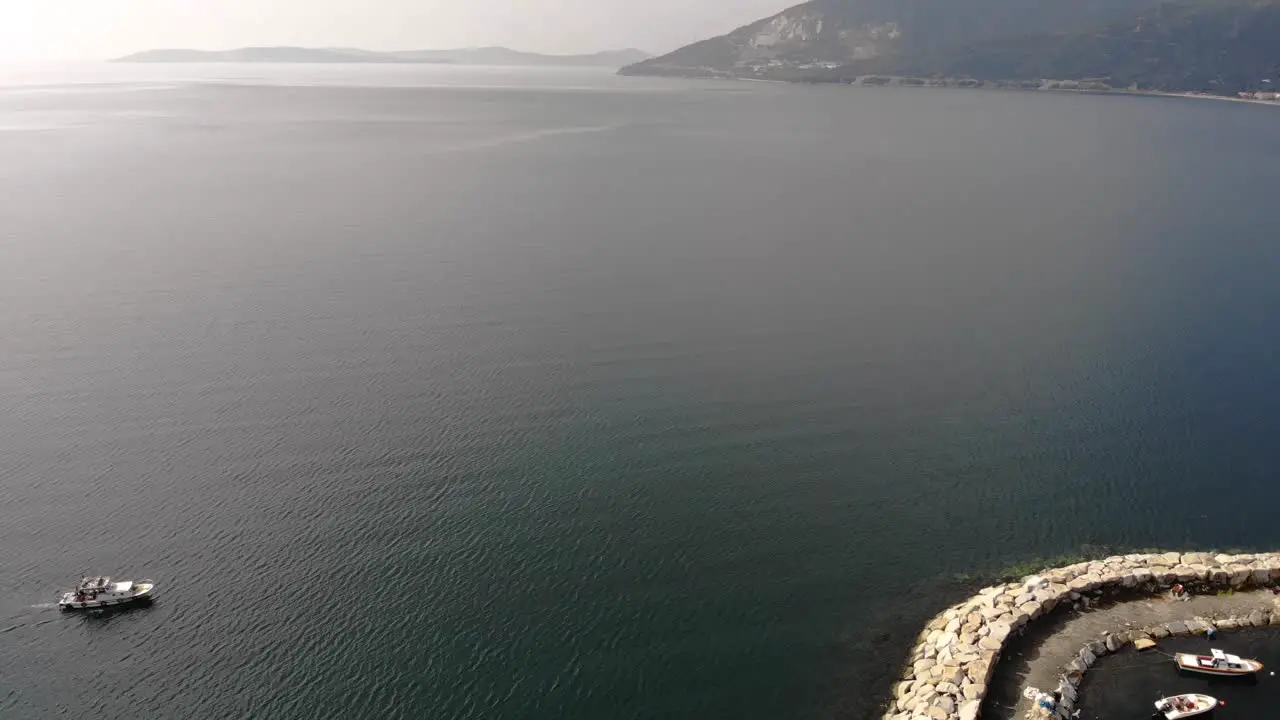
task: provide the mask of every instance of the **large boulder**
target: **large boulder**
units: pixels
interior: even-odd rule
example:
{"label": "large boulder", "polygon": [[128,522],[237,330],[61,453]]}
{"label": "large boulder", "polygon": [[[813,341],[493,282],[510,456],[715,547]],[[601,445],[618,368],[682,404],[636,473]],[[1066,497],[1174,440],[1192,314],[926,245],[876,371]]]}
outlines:
{"label": "large boulder", "polygon": [[962,668],[954,666],[944,666],[936,674],[938,681],[938,687],[940,692],[943,683],[947,683],[958,688],[965,678],[965,674]]}
{"label": "large boulder", "polygon": [[955,633],[943,631],[933,642],[934,646],[940,651],[944,648],[955,644],[957,637]]}
{"label": "large boulder", "polygon": [[1057,605],[1060,598],[1048,589],[1037,590],[1034,594],[1034,601],[1040,604],[1042,613],[1050,613]]}
{"label": "large boulder", "polygon": [[932,686],[928,686],[928,690],[919,692],[914,696],[912,708],[914,712],[918,713],[927,708],[933,705],[933,703],[939,696]]}
{"label": "large boulder", "polygon": [[1232,588],[1241,588],[1248,584],[1252,577],[1252,571],[1249,567],[1232,566],[1228,569],[1231,573],[1230,584]]}
{"label": "large boulder", "polygon": [[1077,577],[1068,582],[1067,586],[1070,590],[1081,593],[1091,591],[1099,588],[1102,584],[1102,580],[1099,576],[1092,574],[1086,574]]}
{"label": "large boulder", "polygon": [[1096,662],[1097,658],[1088,646],[1080,650],[1079,655],[1079,660],[1084,664],[1085,668],[1091,667]]}
{"label": "large boulder", "polygon": [[988,608],[984,608],[981,612],[984,619],[989,623],[1010,614],[1010,609],[1007,607],[999,606]]}

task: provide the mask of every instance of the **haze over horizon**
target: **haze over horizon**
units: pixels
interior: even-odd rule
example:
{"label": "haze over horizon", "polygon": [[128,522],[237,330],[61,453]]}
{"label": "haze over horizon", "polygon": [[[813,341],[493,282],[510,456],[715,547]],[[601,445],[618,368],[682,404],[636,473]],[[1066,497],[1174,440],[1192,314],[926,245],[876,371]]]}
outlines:
{"label": "haze over horizon", "polygon": [[371,0],[323,0],[259,3],[252,0],[190,0],[180,5],[162,0],[52,0],[42,3],[0,0],[0,61],[100,60],[153,48],[192,48],[216,50],[247,46],[358,47],[381,51],[437,48],[504,46],[531,52],[570,54],[634,47],[657,54],[712,35],[716,35],[795,3],[784,0],[716,0],[692,5],[674,0],[656,0],[643,6],[621,0]]}

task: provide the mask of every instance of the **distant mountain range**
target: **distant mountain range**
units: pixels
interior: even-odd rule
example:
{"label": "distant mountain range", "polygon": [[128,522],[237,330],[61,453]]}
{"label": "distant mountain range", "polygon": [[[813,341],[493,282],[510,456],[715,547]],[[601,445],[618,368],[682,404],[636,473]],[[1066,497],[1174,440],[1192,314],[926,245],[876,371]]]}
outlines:
{"label": "distant mountain range", "polygon": [[808,81],[852,82],[869,76],[1035,85],[1047,80],[1082,81],[1093,87],[1224,93],[1270,88],[1269,81],[1280,82],[1280,0],[924,0],[814,0],[717,37],[621,69],[622,74],[757,78]]}
{"label": "distant mountain range", "polygon": [[523,52],[501,47],[383,52],[351,48],[311,48],[287,47],[250,47],[221,51],[209,51],[189,49],[158,49],[145,51],[112,60],[125,63],[406,63],[484,65],[611,67],[617,68],[642,61],[652,56],[640,50],[630,49],[579,55],[551,55]]}

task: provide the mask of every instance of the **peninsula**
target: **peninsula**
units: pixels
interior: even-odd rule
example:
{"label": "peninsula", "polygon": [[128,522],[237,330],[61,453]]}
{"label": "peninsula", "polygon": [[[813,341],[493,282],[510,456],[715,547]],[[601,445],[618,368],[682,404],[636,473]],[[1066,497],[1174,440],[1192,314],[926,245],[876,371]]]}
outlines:
{"label": "peninsula", "polygon": [[986,86],[1056,89],[1084,89],[1203,93],[1224,96],[1275,92],[1280,75],[1280,0],[1083,0],[1079,2],[1034,2],[1007,0],[813,0],[735,30],[623,68],[621,74],[764,79],[832,83]]}
{"label": "peninsula", "polygon": [[213,51],[190,49],[153,49],[132,54],[112,60],[121,63],[329,63],[440,64],[505,66],[591,67],[616,68],[643,61],[651,56],[636,48],[575,55],[553,55],[524,52],[501,47],[487,47],[446,50],[374,51],[355,48],[317,48],[276,46],[272,47],[248,47],[229,50]]}

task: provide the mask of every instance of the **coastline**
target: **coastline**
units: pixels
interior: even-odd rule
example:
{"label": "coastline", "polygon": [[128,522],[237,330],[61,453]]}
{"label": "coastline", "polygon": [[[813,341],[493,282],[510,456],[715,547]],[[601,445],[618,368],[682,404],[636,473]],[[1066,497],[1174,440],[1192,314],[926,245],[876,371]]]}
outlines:
{"label": "coastline", "polygon": [[[1134,636],[1142,634],[1155,639],[1158,635],[1181,636],[1204,635],[1211,626],[1216,630],[1234,629],[1236,625],[1252,627],[1272,627],[1272,618],[1280,619],[1280,601],[1270,590],[1260,589],[1228,594],[1202,594],[1175,598],[1170,593],[1104,601],[1090,608],[1060,614],[1029,627],[1023,635],[1010,642],[992,681],[983,716],[990,720],[1010,720],[1023,717],[1033,709],[1033,702],[1022,695],[1025,688],[1057,688],[1064,668],[1078,659],[1085,648],[1097,659],[1126,645],[1119,640],[1128,633]],[[1083,674],[1086,683],[1091,674]]]}
{"label": "coastline", "polygon": [[[1044,693],[1056,693],[1062,702],[1042,717],[1071,717],[1081,680],[1100,654],[1113,653],[1139,639],[1206,632],[1216,623],[1221,628],[1280,625],[1280,608],[1263,604],[1273,602],[1269,590],[1280,582],[1280,553],[1230,555],[1174,552],[1117,556],[1046,570],[1015,581],[984,588],[972,597],[937,614],[918,635],[917,643],[907,654],[899,680],[893,684],[883,720],[978,720],[983,710],[1004,654],[1037,618],[1063,616],[1116,600],[1122,601],[1119,617],[1128,612],[1123,603],[1156,597],[1180,582],[1202,594],[1221,592],[1232,596],[1239,591],[1269,589],[1249,596],[1238,609],[1233,602],[1228,619],[1188,618],[1135,628],[1117,627],[1096,638],[1096,628],[1084,625],[1095,637],[1076,653],[1070,653],[1072,637],[1065,639],[1067,650],[1046,657],[1047,674],[1036,675],[1038,683],[1056,677],[1057,686],[1041,688]],[[1193,611],[1174,606],[1178,613]]]}
{"label": "coastline", "polygon": [[[1109,89],[1049,88],[1025,88],[1005,86],[925,85],[871,85],[871,87],[888,87],[910,89],[938,89],[989,90],[1031,93],[1035,92],[1105,96],[1154,97],[1197,100],[1222,101],[1276,107],[1280,107],[1280,101],[1274,101],[1190,92],[1182,92],[1143,90]],[[769,82],[791,82],[783,80],[770,80]],[[850,87],[860,87],[857,83]]]}
{"label": "coastline", "polygon": [[[862,82],[861,78],[855,82],[803,79],[783,79],[707,73],[659,73],[643,74],[618,72],[622,77],[684,78],[694,80],[738,81],[745,82],[804,85],[841,85],[849,87],[886,87],[910,89],[937,89],[998,90],[1020,92],[1041,92],[1083,94],[1105,96],[1129,96],[1221,101],[1268,106],[1280,107],[1280,100],[1266,100],[1218,95],[1189,91],[1130,90],[1121,88],[1035,87],[1020,86],[1011,84],[989,84],[983,81],[946,80],[937,82],[905,83],[895,82],[905,78],[885,78],[886,82]],[[1044,80],[1042,84],[1050,84],[1076,81]]]}
{"label": "coastline", "polygon": [[991,89],[1030,92],[1068,93],[1104,96],[1122,96],[1155,97],[1201,100],[1221,101],[1280,107],[1280,101],[1261,100],[1254,98],[1244,98],[1193,92],[1180,92],[1145,90],[1110,89],[1084,89],[1066,88],[1030,89],[1010,87],[998,87],[994,88],[973,88],[977,89]]}
{"label": "coastline", "polygon": [[1120,94],[1143,95],[1158,97],[1167,97],[1187,99],[1212,100],[1280,107],[1280,101],[1273,101],[1245,98],[1213,95],[1198,93],[1184,93],[1153,91],[1111,91],[1103,94]]}

